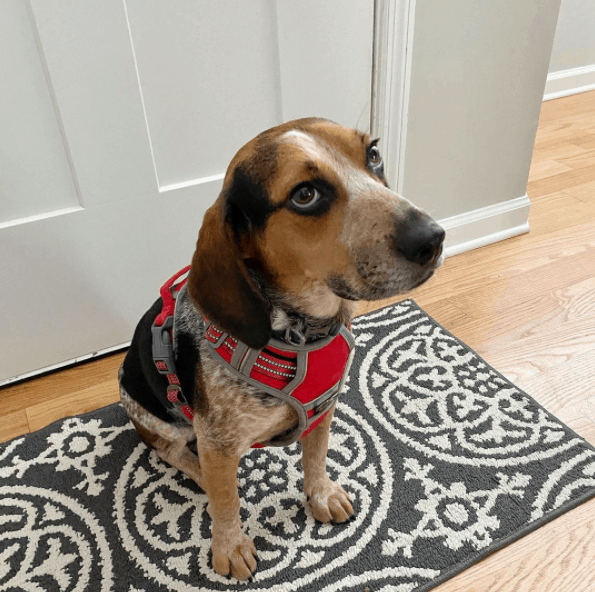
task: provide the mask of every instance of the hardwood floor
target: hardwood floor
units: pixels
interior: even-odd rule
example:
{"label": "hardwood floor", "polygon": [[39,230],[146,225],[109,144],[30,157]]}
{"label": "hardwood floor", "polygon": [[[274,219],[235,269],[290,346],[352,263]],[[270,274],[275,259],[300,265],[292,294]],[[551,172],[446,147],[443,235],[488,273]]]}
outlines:
{"label": "hardwood floor", "polygon": [[[595,441],[595,91],[543,103],[527,191],[531,201],[531,233],[450,258],[435,278],[412,296],[429,314],[483,356],[486,360],[594,445]],[[591,500],[484,560],[439,587],[436,592],[509,592],[560,591],[585,592],[595,590],[595,500]],[[32,431],[65,416],[104,406],[118,399],[117,370],[124,354],[117,354],[0,390],[0,441]],[[390,301],[359,304],[359,314],[384,306]]]}

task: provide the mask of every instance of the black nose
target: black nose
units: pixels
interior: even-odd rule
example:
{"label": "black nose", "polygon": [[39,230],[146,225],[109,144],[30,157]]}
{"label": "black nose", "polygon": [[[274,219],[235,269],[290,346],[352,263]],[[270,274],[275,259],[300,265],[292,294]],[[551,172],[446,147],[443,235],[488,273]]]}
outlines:
{"label": "black nose", "polygon": [[423,265],[438,257],[445,237],[445,230],[436,223],[431,217],[421,211],[416,211],[409,214],[406,219],[398,222],[396,230],[396,250],[408,260],[419,265]]}

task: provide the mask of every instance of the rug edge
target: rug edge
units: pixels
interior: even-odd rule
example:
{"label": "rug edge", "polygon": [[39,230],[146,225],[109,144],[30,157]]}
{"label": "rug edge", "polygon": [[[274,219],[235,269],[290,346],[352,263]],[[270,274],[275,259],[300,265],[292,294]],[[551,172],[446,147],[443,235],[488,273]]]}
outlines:
{"label": "rug edge", "polygon": [[[566,513],[595,497],[595,488],[585,494],[566,503],[531,523],[524,529],[497,540],[490,545],[474,553],[460,563],[445,572],[430,582],[416,589],[415,592],[428,592],[473,566],[494,553],[530,534]],[[583,441],[587,448],[595,452],[595,447],[587,440],[546,408],[534,397],[515,384],[489,363],[471,347],[453,334],[429,314],[413,299],[410,298],[400,302],[409,302],[419,311],[428,317],[434,325],[440,328],[458,343],[471,351],[489,368],[501,378],[515,387],[519,392],[528,397],[542,410],[562,425],[575,437]],[[400,303],[395,303],[374,311],[394,307]]]}
{"label": "rug edge", "polygon": [[72,418],[79,417],[84,418],[98,412],[102,412],[111,408],[120,407],[125,412],[122,407],[120,401],[115,402],[83,413],[78,413],[62,417],[53,421],[49,424],[38,429],[32,432],[28,432],[14,437],[8,440],[0,442],[0,450],[4,447],[12,444],[19,439],[36,435],[52,429],[58,424]]}
{"label": "rug edge", "polygon": [[453,568],[437,577],[432,581],[417,588],[412,592],[428,592],[432,590],[497,552],[517,541],[534,532],[540,528],[595,497],[595,487],[591,491],[578,498],[574,499],[559,507],[530,524],[526,529],[517,533],[512,533],[506,537],[497,540],[489,546],[474,553]]}

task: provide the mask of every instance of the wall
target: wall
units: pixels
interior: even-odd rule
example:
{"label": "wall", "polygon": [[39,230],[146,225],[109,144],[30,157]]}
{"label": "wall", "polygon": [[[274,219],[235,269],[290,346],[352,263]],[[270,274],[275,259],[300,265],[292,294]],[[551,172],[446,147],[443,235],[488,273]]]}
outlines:
{"label": "wall", "polygon": [[486,232],[494,234],[527,232],[528,200],[526,196],[526,185],[556,24],[560,0],[501,0],[490,2],[479,2],[472,0],[417,0],[416,4],[403,184],[403,194],[441,220],[448,219],[447,230],[452,228],[450,244],[485,240]]}
{"label": "wall", "polygon": [[595,2],[591,0],[562,0],[545,93],[546,100],[595,89]]}
{"label": "wall", "polygon": [[586,66],[595,65],[595,2],[587,0],[562,0],[549,69],[550,73]]}

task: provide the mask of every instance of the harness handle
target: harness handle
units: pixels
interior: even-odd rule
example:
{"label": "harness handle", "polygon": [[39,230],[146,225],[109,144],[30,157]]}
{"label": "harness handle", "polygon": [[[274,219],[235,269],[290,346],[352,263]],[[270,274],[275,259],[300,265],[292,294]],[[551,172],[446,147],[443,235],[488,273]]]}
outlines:
{"label": "harness handle", "polygon": [[163,304],[162,310],[155,319],[154,323],[157,327],[161,327],[165,323],[166,319],[174,314],[175,302],[172,292],[178,292],[183,287],[187,280],[187,277],[174,286],[175,281],[187,273],[190,269],[190,265],[181,270],[173,276],[161,287],[160,292]]}

